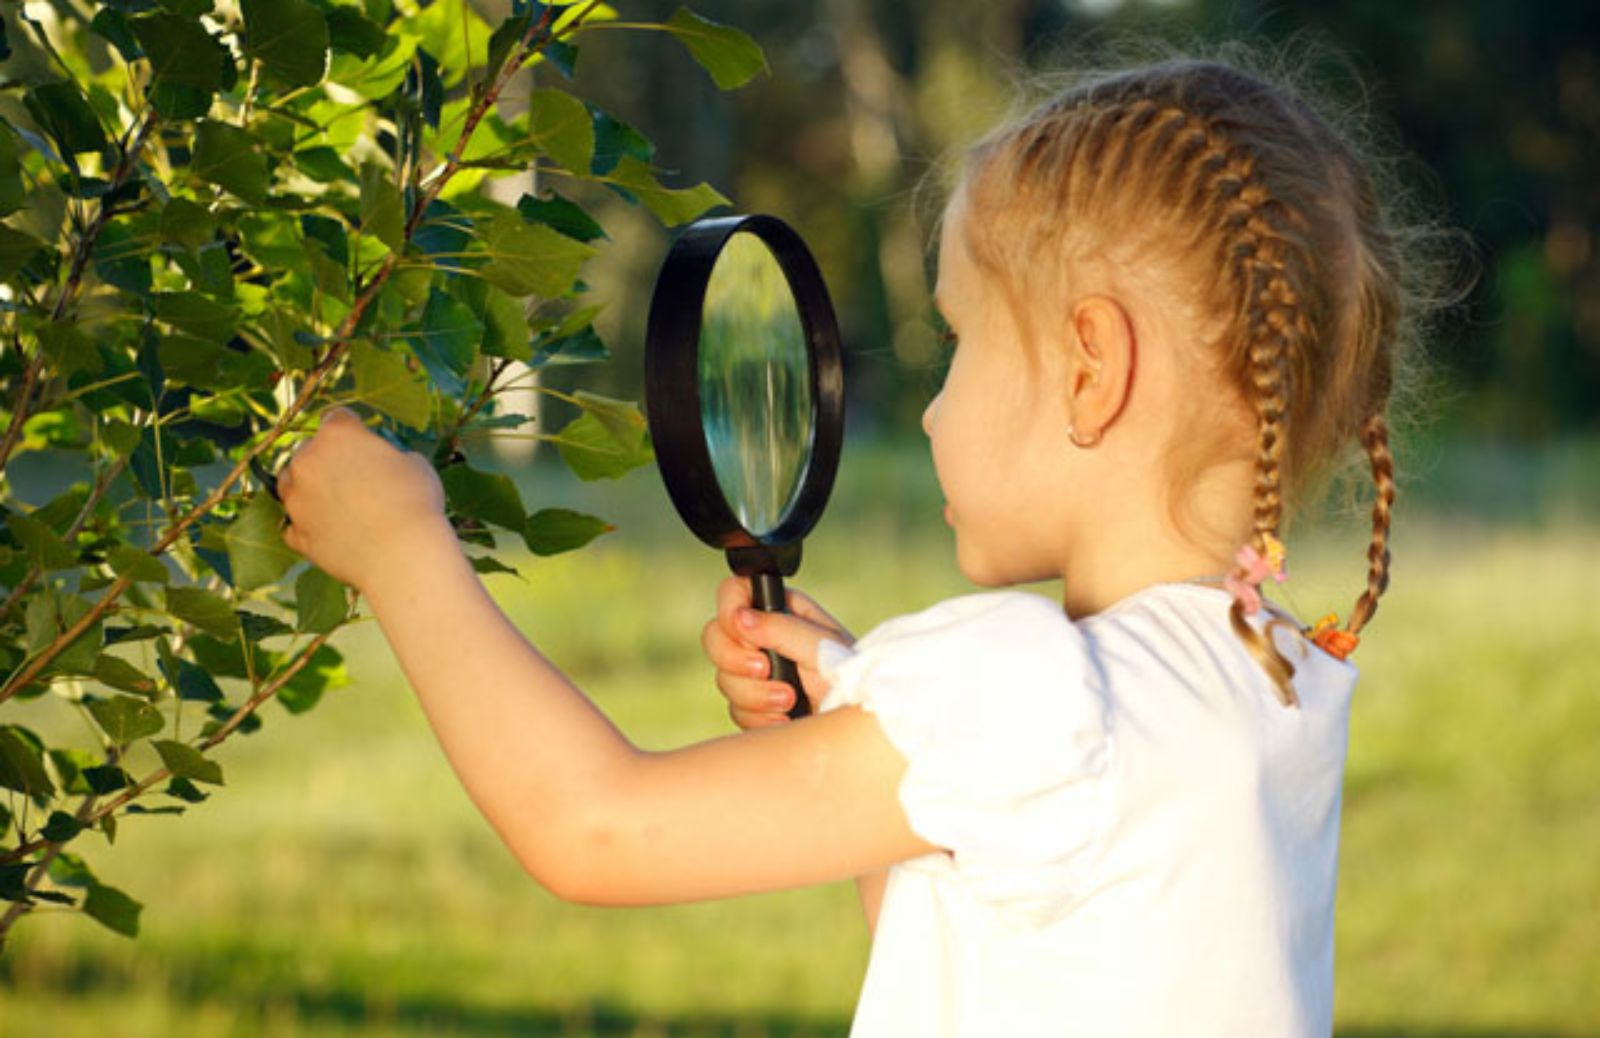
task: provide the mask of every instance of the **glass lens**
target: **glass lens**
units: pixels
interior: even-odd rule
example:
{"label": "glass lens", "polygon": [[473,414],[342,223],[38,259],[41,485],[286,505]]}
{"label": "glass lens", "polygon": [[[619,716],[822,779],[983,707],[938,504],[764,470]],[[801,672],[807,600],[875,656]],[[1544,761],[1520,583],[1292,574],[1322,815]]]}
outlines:
{"label": "glass lens", "polygon": [[803,324],[783,271],[766,245],[755,234],[734,233],[719,254],[708,283],[699,346],[699,374],[703,428],[721,491],[746,530],[757,537],[770,533],[781,524],[799,490],[811,453],[814,434],[814,411],[809,360]]}

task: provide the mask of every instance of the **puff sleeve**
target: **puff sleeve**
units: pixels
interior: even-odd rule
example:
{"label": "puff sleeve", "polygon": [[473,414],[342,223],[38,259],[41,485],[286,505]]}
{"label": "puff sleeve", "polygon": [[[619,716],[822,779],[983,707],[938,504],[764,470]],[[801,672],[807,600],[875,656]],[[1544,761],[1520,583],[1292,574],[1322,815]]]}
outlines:
{"label": "puff sleeve", "polygon": [[825,642],[818,663],[831,688],[820,708],[825,711],[855,704],[873,714],[908,765],[898,796],[913,831],[951,853],[945,865],[974,896],[997,905],[1016,921],[1042,925],[1069,908],[1081,891],[1108,811],[1104,786],[1113,747],[1103,687],[1082,634],[1056,604],[1032,594],[1005,592],[957,598],[877,627],[851,649]]}

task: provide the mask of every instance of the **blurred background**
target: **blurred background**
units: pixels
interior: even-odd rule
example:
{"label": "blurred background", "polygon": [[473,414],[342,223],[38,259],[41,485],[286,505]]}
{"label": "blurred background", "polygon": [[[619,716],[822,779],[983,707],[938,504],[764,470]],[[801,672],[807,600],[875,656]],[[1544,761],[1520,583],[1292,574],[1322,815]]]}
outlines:
{"label": "blurred background", "polygon": [[[947,176],[963,144],[1011,110],[1019,87],[1126,40],[1211,50],[1218,41],[1322,43],[1316,77],[1335,100],[1373,110],[1429,218],[1457,230],[1458,270],[1477,279],[1427,344],[1434,372],[1426,409],[1400,453],[1407,473],[1394,544],[1394,584],[1363,648],[1346,798],[1338,929],[1337,1033],[1348,1038],[1600,1036],[1600,495],[1600,5],[1584,0],[1257,2],[1253,0],[699,0],[699,13],[744,28],[765,47],[772,71],[732,96],[719,95],[680,49],[650,35],[595,33],[578,65],[583,89],[646,133],[683,184],[707,179],[745,210],[782,215],[810,240],[835,294],[848,345],[852,425],[833,506],[809,544],[800,581],[858,630],[961,590],[916,419],[941,375],[928,306],[930,246]],[[455,785],[376,630],[362,624],[342,644],[353,681],[306,718],[271,717],[276,731],[225,750],[230,787],[179,824],[140,818],[95,863],[102,877],[146,900],[143,936],[129,943],[85,922],[41,913],[20,929],[0,969],[0,1035],[662,1035],[845,1035],[868,948],[852,891],[844,887],[652,911],[604,911],[557,904],[524,878]],[[645,746],[667,746],[729,730],[697,643],[723,563],[679,526],[652,472],[585,487],[540,460],[503,455],[529,500],[586,507],[620,529],[574,557],[520,560],[521,577],[491,576],[490,587],[519,623]],[[670,236],[619,205],[600,212],[614,245],[590,266],[615,364],[573,377],[590,388],[637,398],[648,291]],[[1363,579],[1360,502],[1296,533],[1289,604],[1306,619],[1351,605]],[[624,12],[666,18],[676,4],[644,2]]]}

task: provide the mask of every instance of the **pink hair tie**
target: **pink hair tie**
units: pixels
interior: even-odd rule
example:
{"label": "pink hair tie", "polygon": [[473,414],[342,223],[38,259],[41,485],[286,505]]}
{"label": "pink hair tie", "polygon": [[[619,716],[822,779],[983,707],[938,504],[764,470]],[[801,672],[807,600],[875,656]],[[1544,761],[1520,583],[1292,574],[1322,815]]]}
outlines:
{"label": "pink hair tie", "polygon": [[1239,569],[1224,579],[1224,586],[1239,603],[1247,616],[1261,611],[1262,605],[1259,586],[1268,576],[1281,585],[1287,578],[1285,563],[1286,551],[1283,545],[1272,533],[1262,534],[1264,554],[1249,545],[1241,547],[1236,557]]}

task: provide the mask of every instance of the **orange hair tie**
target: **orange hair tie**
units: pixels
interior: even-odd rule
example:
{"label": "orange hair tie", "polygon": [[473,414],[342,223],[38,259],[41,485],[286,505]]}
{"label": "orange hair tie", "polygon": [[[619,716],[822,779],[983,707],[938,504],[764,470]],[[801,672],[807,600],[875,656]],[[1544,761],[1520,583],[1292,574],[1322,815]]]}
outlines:
{"label": "orange hair tie", "polygon": [[1342,661],[1347,659],[1359,644],[1360,640],[1356,634],[1339,628],[1337,614],[1329,613],[1316,622],[1307,632],[1309,639],[1330,655]]}

